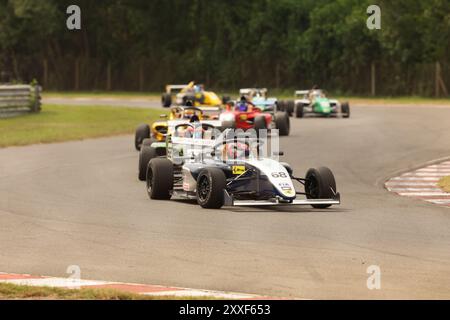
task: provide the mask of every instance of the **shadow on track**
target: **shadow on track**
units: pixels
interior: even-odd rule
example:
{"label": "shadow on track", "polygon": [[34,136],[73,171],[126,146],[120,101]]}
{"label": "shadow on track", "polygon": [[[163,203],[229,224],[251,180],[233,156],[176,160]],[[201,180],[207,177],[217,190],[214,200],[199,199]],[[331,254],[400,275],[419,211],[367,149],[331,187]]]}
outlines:
{"label": "shadow on track", "polygon": [[[233,207],[223,207],[222,209],[214,210],[202,209],[206,211],[204,212],[214,211],[218,213],[258,213],[262,214],[277,213],[300,213],[323,214],[328,214],[345,213],[351,210],[340,208],[333,208],[333,207],[326,209],[316,209],[311,207],[294,205],[294,206],[263,206]],[[199,207],[201,209],[195,200],[173,199],[172,201],[179,203],[182,203],[187,205]]]}

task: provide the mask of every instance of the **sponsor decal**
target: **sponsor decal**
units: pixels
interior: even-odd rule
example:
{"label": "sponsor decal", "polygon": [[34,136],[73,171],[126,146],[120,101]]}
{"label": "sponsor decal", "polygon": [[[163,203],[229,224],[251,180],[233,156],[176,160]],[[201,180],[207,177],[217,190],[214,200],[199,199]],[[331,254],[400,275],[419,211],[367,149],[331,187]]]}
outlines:
{"label": "sponsor decal", "polygon": [[295,194],[295,192],[291,189],[289,190],[285,190],[284,193],[288,196],[294,196]]}
{"label": "sponsor decal", "polygon": [[295,195],[295,191],[292,188],[289,183],[279,183],[279,185],[283,193],[288,196],[293,196]]}
{"label": "sponsor decal", "polygon": [[233,175],[240,175],[244,174],[246,170],[245,166],[232,166],[232,171]]}

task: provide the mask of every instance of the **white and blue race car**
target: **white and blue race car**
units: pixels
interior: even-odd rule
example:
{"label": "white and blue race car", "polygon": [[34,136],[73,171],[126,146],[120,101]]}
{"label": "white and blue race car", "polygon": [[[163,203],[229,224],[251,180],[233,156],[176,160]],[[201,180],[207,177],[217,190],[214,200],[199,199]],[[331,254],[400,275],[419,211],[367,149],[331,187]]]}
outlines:
{"label": "white and blue race car", "polygon": [[[192,124],[179,125],[168,140],[167,153],[164,157],[154,157],[148,162],[146,176],[146,185],[148,194],[151,199],[166,200],[173,198],[194,199],[202,208],[218,209],[224,206],[261,206],[306,205],[321,209],[340,204],[340,195],[337,191],[335,179],[331,170],[325,167],[309,169],[305,178],[298,178],[294,176],[292,168],[288,164],[279,162],[271,157],[264,156],[261,147],[262,141],[255,137],[244,134],[238,137],[234,136],[227,130],[217,137],[208,132],[210,128],[204,124],[197,128]],[[202,134],[186,138],[185,133],[187,129]],[[303,191],[297,191],[293,182],[303,185]],[[283,155],[280,151],[276,156]],[[299,200],[300,195],[305,198]]]}

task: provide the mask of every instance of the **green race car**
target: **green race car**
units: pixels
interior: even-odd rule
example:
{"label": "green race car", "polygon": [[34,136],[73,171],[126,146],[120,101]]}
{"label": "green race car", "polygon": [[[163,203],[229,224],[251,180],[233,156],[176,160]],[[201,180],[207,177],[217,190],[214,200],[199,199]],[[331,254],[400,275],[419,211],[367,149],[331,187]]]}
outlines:
{"label": "green race car", "polygon": [[295,93],[296,97],[294,111],[294,115],[298,118],[302,118],[309,115],[315,116],[330,117],[335,117],[350,118],[350,107],[348,102],[341,103],[334,99],[329,99],[326,95],[324,91],[319,89],[314,89],[312,90],[300,90]]}

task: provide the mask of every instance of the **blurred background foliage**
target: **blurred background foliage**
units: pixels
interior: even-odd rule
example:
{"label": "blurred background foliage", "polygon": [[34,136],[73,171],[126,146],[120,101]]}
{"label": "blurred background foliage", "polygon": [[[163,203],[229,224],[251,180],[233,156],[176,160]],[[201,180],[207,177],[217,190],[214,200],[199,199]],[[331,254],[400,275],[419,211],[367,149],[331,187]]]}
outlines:
{"label": "blurred background foliage", "polygon": [[[394,1],[348,0],[89,0],[0,0],[0,70],[9,72],[16,80],[29,81],[35,78],[49,90],[104,90],[161,91],[165,83],[183,83],[194,80],[215,88],[232,89],[244,86],[265,86],[273,88],[307,88],[317,84],[331,91],[348,94],[370,94],[373,75],[377,81],[376,93],[384,95],[435,95],[435,63],[440,62],[443,83],[450,83],[450,0],[398,0]],[[69,31],[66,27],[66,8],[72,4],[80,5],[82,12],[82,31]],[[366,27],[367,7],[372,4],[380,5],[382,12],[382,30],[370,30]]]}

